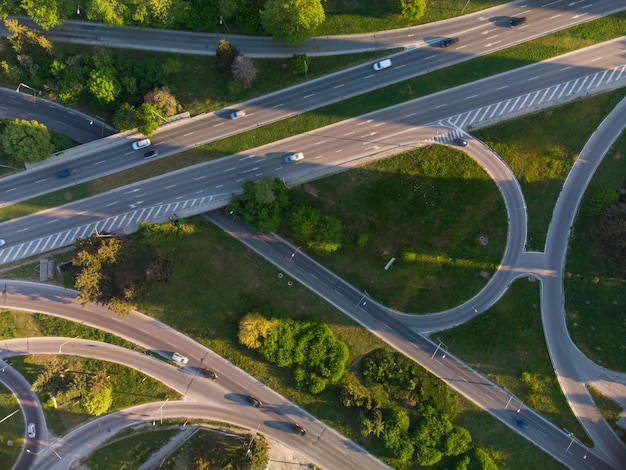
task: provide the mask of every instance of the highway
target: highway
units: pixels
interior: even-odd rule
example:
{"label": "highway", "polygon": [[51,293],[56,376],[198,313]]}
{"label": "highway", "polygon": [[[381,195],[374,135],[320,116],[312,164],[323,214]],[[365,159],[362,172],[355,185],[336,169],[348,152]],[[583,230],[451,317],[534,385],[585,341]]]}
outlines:
{"label": "highway", "polygon": [[[508,4],[486,11],[412,29],[412,34],[402,30],[389,32],[391,43],[398,45],[408,44],[406,52],[392,56],[393,67],[376,73],[369,63],[316,79],[212,113],[202,115],[161,128],[153,139],[161,157],[251,129],[307,111],[439,69],[535,38],[541,35],[626,8],[609,0],[566,2],[556,0],[541,8],[546,2],[525,2],[523,11],[517,4]],[[129,148],[134,136],[126,134],[109,138],[110,145],[84,149],[84,154],[73,152],[71,160],[65,158],[7,179],[7,190],[0,192],[0,207],[81,182],[146,163],[139,152],[133,154]],[[145,46],[160,47],[154,35],[171,36],[170,44],[189,34],[172,31],[135,30],[94,26],[121,38],[120,42],[135,46],[142,41],[134,35],[150,33]],[[41,122],[59,128],[65,128],[74,123],[80,125],[80,135],[83,139],[90,119],[82,116],[66,116],[65,121],[62,115],[42,115]],[[509,28],[507,20],[511,15],[523,13],[529,21],[520,28]],[[441,34],[460,36],[462,40],[456,45],[446,48],[440,47]],[[56,172],[69,166],[78,170],[73,177],[60,180],[53,178]],[[246,109],[247,117],[235,121],[227,119],[233,109]],[[256,38],[247,38],[253,43],[264,43],[269,54],[275,54],[279,46],[271,45]],[[421,37],[426,40],[415,44],[402,42],[402,35],[413,34],[410,38]],[[596,57],[591,57],[584,64],[590,64],[587,75],[597,70]],[[69,23],[64,28],[76,27],[79,31],[86,27],[83,23]],[[11,108],[0,109],[0,116],[9,117]],[[31,109],[27,99],[21,114]],[[188,42],[184,41],[175,47],[184,50]],[[349,41],[363,37],[349,36]],[[71,37],[76,39],[78,33],[73,31]],[[30,98],[30,90],[26,89],[26,97]],[[52,34],[49,39],[61,40]],[[200,39],[196,38],[196,44],[201,44]]]}
{"label": "highway", "polygon": [[[161,222],[170,217],[196,214],[227,205],[231,193],[239,192],[244,182],[270,176],[280,177],[290,186],[337,171],[366,157],[390,151],[403,151],[418,145],[420,140],[449,142],[469,126],[530,112],[566,99],[583,98],[589,93],[626,84],[626,61],[623,57],[626,37],[543,62],[447,90],[231,156],[184,169],[60,207],[0,224],[0,231],[7,243],[0,251],[0,264],[72,244],[77,237],[87,237],[96,230],[117,233],[133,230],[142,221]],[[117,154],[98,155],[85,167],[74,167],[76,174],[63,180],[80,179],[82,174],[93,175],[102,169],[113,171],[141,157],[131,150],[129,141],[116,141]],[[180,123],[164,129],[153,140],[162,156],[193,144],[198,135]],[[53,172],[57,167],[32,171],[46,171],[35,184],[24,186],[20,175],[3,179],[2,205],[17,194],[28,195],[37,191],[37,185],[48,190],[58,184]],[[286,165],[282,160],[286,152],[304,150],[305,160]],[[221,120],[218,127],[229,126],[224,132],[233,133],[242,120],[232,122]],[[197,133],[214,133],[212,126],[198,124]],[[429,126],[430,138],[418,129]]]}
{"label": "highway", "polygon": [[[296,184],[351,164],[368,155],[400,150],[431,141],[448,142],[470,126],[504,116],[520,114],[567,98],[582,97],[606,87],[624,86],[625,65],[620,53],[624,48],[624,38],[516,71],[489,79],[400,105],[222,160],[195,167],[193,179],[186,171],[145,182],[88,200],[85,207],[70,205],[0,225],[0,231],[15,235],[0,252],[0,264],[71,243],[77,235],[88,236],[97,224],[99,229],[120,232],[131,229],[141,220],[162,220],[173,215],[187,215],[223,205],[231,191],[236,193],[244,180],[277,174],[290,184]],[[401,314],[389,316],[385,309],[340,280],[335,280],[330,292],[328,285],[324,290],[332,303],[375,332],[395,347],[424,364],[431,358],[431,370],[475,402],[513,426],[511,416],[522,416],[530,428],[521,432],[571,468],[606,468],[600,459],[608,459],[616,469],[624,460],[624,447],[616,447],[614,433],[602,434],[598,456],[530,410],[508,408],[516,399],[487,381],[448,354],[440,359],[433,343],[405,329]],[[558,317],[565,321],[562,307],[562,274],[567,238],[577,203],[574,196],[562,197],[566,208],[555,210],[555,234],[546,244],[546,255],[522,252],[525,235],[525,208],[516,193],[518,189],[504,168],[490,170],[505,198],[509,212],[509,243],[503,258],[500,286],[490,282],[485,290],[476,296],[477,303],[460,307],[469,316],[487,308],[498,299],[484,293],[490,286],[496,294],[508,280],[530,272],[541,277],[543,287],[542,304],[545,324],[554,324],[553,333],[545,333],[559,379],[569,398],[580,405],[576,412],[581,415],[585,426],[601,426],[602,421],[589,414],[590,400],[581,381],[603,372],[579,353],[573,357],[571,342]],[[293,246],[274,244],[278,256],[295,267],[305,255],[293,256]],[[281,163],[285,151],[305,149],[306,161],[287,167]],[[232,233],[243,230],[241,226],[227,227],[231,219],[214,213],[210,216]],[[180,139],[191,136],[181,133],[188,124],[177,124],[164,129]],[[128,161],[129,140],[113,142]],[[437,322],[450,324],[453,313],[437,314]],[[603,141],[621,130],[614,124],[602,136]],[[600,144],[590,141],[590,154],[597,154]],[[317,275],[303,282],[315,290]],[[117,164],[101,158],[94,166]],[[319,269],[304,261],[303,271]],[[580,169],[581,178],[590,178],[592,173]],[[583,189],[566,184],[571,190],[582,194]],[[169,151],[164,139],[156,144]],[[554,318],[547,318],[547,311],[556,312]],[[522,215],[514,216],[515,203]],[[572,219],[556,217],[564,213]],[[437,329],[433,324],[423,331]],[[180,191],[184,182],[187,192]]]}
{"label": "highway", "polygon": [[[288,45],[284,43],[277,43],[270,37],[230,35],[225,28],[219,33],[196,33],[146,28],[116,27],[106,27],[101,24],[78,21],[68,21],[45,32],[45,36],[53,42],[65,42],[122,48],[164,51],[202,55],[214,55],[220,39],[226,38],[248,57],[290,57],[294,54],[304,53],[312,56],[348,53],[401,47],[414,48],[430,45],[439,47],[441,40],[445,37],[460,37],[461,43],[453,49],[465,52],[466,44],[480,38],[481,52],[486,53],[510,46],[507,36],[519,41],[528,39],[594,19],[600,16],[623,10],[625,6],[614,0],[528,0],[516,1],[443,21],[402,29],[355,35],[317,37],[311,38],[301,45]],[[525,16],[528,23],[516,28],[510,28],[508,22],[511,16]],[[39,29],[29,18],[19,18],[21,23]],[[0,25],[0,35],[7,36],[7,30]]]}

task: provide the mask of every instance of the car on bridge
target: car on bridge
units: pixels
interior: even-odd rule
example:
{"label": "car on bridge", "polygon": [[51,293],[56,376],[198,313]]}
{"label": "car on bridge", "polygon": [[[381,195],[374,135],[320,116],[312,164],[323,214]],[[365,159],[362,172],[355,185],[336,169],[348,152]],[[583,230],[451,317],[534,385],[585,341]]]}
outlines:
{"label": "car on bridge", "polygon": [[459,42],[459,37],[451,38],[447,37],[449,38],[444,38],[441,42],[441,47],[446,48],[450,46]]}
{"label": "car on bridge", "polygon": [[152,143],[151,142],[149,139],[143,139],[133,143],[132,146],[133,150],[139,150],[148,146]]}

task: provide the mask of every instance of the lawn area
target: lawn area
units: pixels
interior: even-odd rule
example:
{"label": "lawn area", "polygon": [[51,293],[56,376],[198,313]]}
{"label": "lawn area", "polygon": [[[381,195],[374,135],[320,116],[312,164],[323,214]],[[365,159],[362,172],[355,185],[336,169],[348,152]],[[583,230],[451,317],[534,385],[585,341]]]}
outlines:
{"label": "lawn area", "polygon": [[[12,468],[18,457],[22,449],[26,429],[26,425],[15,396],[2,384],[0,384],[0,421],[0,454],[0,462],[3,462],[3,468]],[[13,414],[16,410],[18,412]]]}
{"label": "lawn area", "polygon": [[423,17],[417,22],[404,19],[401,15],[390,12],[389,2],[366,0],[328,0],[324,5],[326,19],[315,33],[320,36],[329,35],[362,33],[395,29],[434,22],[489,8],[506,2],[506,0],[475,0],[470,3],[466,0],[439,0],[426,3],[426,9]]}
{"label": "lawn area", "polygon": [[[497,187],[482,168],[464,153],[449,147],[435,145],[377,161],[350,171],[305,184],[292,190],[295,204],[316,207],[324,213],[332,213],[341,220],[346,232],[344,244],[336,253],[318,258],[322,264],[378,301],[394,309],[405,312],[423,313],[434,312],[453,307],[471,298],[484,286],[497,267],[504,251],[507,235],[507,225],[505,207]],[[397,259],[389,270],[383,269],[392,256]],[[480,236],[490,240],[486,246],[480,243]],[[289,233],[286,226],[282,232]]]}
{"label": "lawn area", "polygon": [[82,462],[91,470],[136,469],[152,455],[159,450],[181,431],[179,427],[164,423],[163,427],[158,429],[146,428],[138,430],[127,430],[117,434]]}
{"label": "lawn area", "polygon": [[574,433],[578,439],[588,445],[592,444],[585,432],[573,414],[561,390],[553,370],[544,339],[540,309],[539,284],[524,278],[514,282],[507,292],[494,307],[460,327],[437,333],[437,337],[445,343],[449,351],[492,380],[507,389],[526,405],[533,408],[558,427],[567,429]]}
{"label": "lawn area", "polygon": [[475,136],[486,143],[498,153],[510,167],[520,183],[526,201],[528,217],[528,227],[527,250],[543,251],[553,210],[564,182],[573,164],[586,142],[604,118],[626,94],[624,88],[597,96],[594,96],[545,111],[472,132]]}
{"label": "lawn area", "polygon": [[568,329],[573,340],[586,356],[608,368],[626,372],[626,272],[624,268],[596,237],[597,231],[601,229],[596,222],[598,216],[592,213],[590,201],[595,194],[607,188],[617,190],[626,186],[626,133],[623,133],[606,155],[595,174],[584,196],[572,231],[566,264],[565,287],[565,301]]}
{"label": "lawn area", "polygon": [[617,421],[619,420],[623,410],[622,407],[611,399],[605,396],[599,391],[592,386],[587,386],[588,389],[600,412],[606,421],[607,421],[614,431],[626,445],[626,433],[623,428],[617,425]]}

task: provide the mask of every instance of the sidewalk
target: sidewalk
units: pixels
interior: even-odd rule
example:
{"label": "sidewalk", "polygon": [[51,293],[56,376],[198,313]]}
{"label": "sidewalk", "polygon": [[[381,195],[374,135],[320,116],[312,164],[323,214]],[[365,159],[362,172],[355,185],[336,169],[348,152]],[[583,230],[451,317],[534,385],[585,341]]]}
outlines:
{"label": "sidewalk", "polygon": [[145,462],[140,466],[138,470],[151,470],[159,467],[160,462],[161,462],[174,452],[188,440],[193,434],[199,430],[199,428],[195,426],[186,426],[173,438],[164,446],[156,452]]}

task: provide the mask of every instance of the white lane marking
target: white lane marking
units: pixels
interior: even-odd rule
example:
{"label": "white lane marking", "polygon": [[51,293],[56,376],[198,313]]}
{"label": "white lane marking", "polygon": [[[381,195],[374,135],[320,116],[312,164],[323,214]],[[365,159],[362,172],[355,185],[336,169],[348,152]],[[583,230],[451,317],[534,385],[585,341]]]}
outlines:
{"label": "white lane marking", "polygon": [[232,167],[224,170],[226,172],[231,171],[236,169],[236,167]]}
{"label": "white lane marking", "polygon": [[309,98],[315,95],[314,92],[313,94],[306,95],[304,96],[305,100],[307,98]]}
{"label": "white lane marking", "polygon": [[214,187],[216,188],[220,188],[224,186],[221,184],[216,186]]}
{"label": "white lane marking", "polygon": [[551,20],[557,18],[561,16],[561,14],[557,14],[559,15],[555,15],[548,18]]}
{"label": "white lane marking", "polygon": [[484,46],[485,47],[489,47],[494,46],[502,42],[503,41],[496,41],[492,43],[490,43]]}
{"label": "white lane marking", "polygon": [[213,127],[217,127],[223,125],[223,123],[220,123],[213,125]]}
{"label": "white lane marking", "polygon": [[416,115],[416,113],[411,113],[407,115],[404,116],[406,117],[410,117]]}
{"label": "white lane marking", "polygon": [[55,220],[50,220],[46,223],[48,224],[52,223],[57,222],[58,219],[53,219]]}
{"label": "white lane marking", "polygon": [[335,151],[335,153],[339,153],[343,151],[343,149],[339,149]]}
{"label": "white lane marking", "polygon": [[96,162],[95,165],[99,165],[102,164],[107,160],[103,160]]}
{"label": "white lane marking", "polygon": [[375,74],[370,74],[372,75],[369,75],[363,78],[370,78],[375,76]]}
{"label": "white lane marking", "polygon": [[467,47],[467,44],[463,45],[458,47],[457,46],[455,50],[463,49],[463,48]]}
{"label": "white lane marking", "polygon": [[572,66],[568,66],[563,68],[562,68],[558,71],[565,71],[572,68],[570,67]]}
{"label": "white lane marking", "polygon": [[538,76],[535,76],[530,78],[527,80],[529,81],[535,80],[541,77]]}
{"label": "white lane marking", "polygon": [[472,95],[465,98],[467,99],[471,99],[476,97],[479,95],[474,94],[476,95]]}
{"label": "white lane marking", "polygon": [[166,186],[165,189],[170,189],[176,187],[176,185],[169,185],[171,186]]}
{"label": "white lane marking", "polygon": [[202,175],[204,176],[200,176],[193,179],[197,181],[200,180],[205,179],[206,177],[206,175]]}
{"label": "white lane marking", "polygon": [[542,5],[542,7],[545,7],[550,6],[554,4],[562,2],[560,1],[562,0],[558,0]]}
{"label": "white lane marking", "polygon": [[497,90],[500,90],[508,88],[508,85],[504,85],[506,86],[498,87]]}
{"label": "white lane marking", "polygon": [[333,87],[335,89],[340,88],[344,86],[345,86],[345,84],[341,84]]}
{"label": "white lane marking", "polygon": [[28,228],[23,228],[25,229],[18,230],[18,234],[19,233],[29,230]]}
{"label": "white lane marking", "polygon": [[405,67],[405,64],[400,65],[393,68],[398,69]]}
{"label": "white lane marking", "polygon": [[595,58],[594,58],[590,61],[592,62],[603,59],[603,57],[597,57]]}
{"label": "white lane marking", "polygon": [[16,187],[9,189],[4,192],[8,192],[16,190]]}
{"label": "white lane marking", "polygon": [[38,183],[43,182],[47,180],[47,178],[43,178],[45,179],[37,180],[36,183]]}
{"label": "white lane marking", "polygon": [[284,106],[284,103],[280,103],[280,104],[273,106],[273,108],[278,108]]}
{"label": "white lane marking", "polygon": [[184,137],[189,136],[195,133],[195,131],[190,132],[183,135],[186,136]]}
{"label": "white lane marking", "polygon": [[443,104],[436,106],[436,109],[438,109],[446,106],[448,104]]}
{"label": "white lane marking", "polygon": [[435,55],[432,55],[425,58],[426,59],[431,59],[436,57],[436,53]]}
{"label": "white lane marking", "polygon": [[117,202],[114,202],[107,204],[107,207],[112,206],[117,204]]}
{"label": "white lane marking", "polygon": [[356,133],[354,132],[356,131],[354,131],[344,134],[344,136],[348,136]]}
{"label": "white lane marking", "polygon": [[324,141],[320,141],[313,144],[313,145],[317,145],[322,144],[326,142],[326,140],[322,140]]}
{"label": "white lane marking", "polygon": [[493,35],[495,36],[488,37],[487,40],[489,40],[497,37],[499,35]]}

